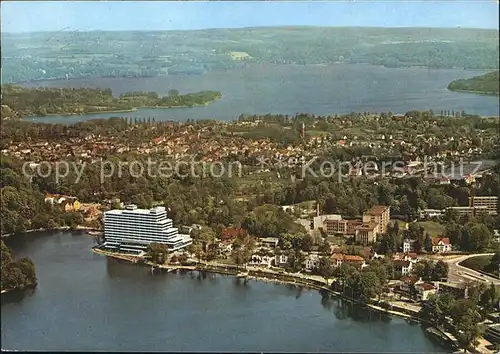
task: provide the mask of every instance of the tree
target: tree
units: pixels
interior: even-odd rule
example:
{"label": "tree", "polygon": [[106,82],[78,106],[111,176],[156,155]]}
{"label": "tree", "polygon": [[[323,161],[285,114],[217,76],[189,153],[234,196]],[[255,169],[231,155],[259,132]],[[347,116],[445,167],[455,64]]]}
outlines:
{"label": "tree", "polygon": [[37,280],[35,268],[35,266],[32,260],[28,258],[22,258],[19,262],[19,266],[26,279],[26,282],[30,284],[36,284]]}
{"label": "tree", "polygon": [[305,252],[309,252],[313,249],[312,248],[314,241],[311,235],[307,234],[303,236],[301,240],[301,249]]}
{"label": "tree", "polygon": [[178,97],[179,95],[179,91],[175,89],[172,89],[168,91],[168,96],[171,97]]}
{"label": "tree", "polygon": [[443,279],[447,279],[449,267],[448,264],[440,260],[434,266],[432,270],[432,280],[436,281],[440,281]]}
{"label": "tree", "polygon": [[203,249],[202,245],[198,243],[193,243],[190,252],[195,255],[196,258],[198,263],[200,263],[203,255]]}
{"label": "tree", "polygon": [[326,239],[322,242],[321,242],[318,248],[318,251],[324,256],[329,256],[331,252],[331,246],[329,242]]}
{"label": "tree", "polygon": [[160,243],[152,243],[148,245],[147,250],[147,257],[149,257],[153,263],[158,264],[163,264],[167,261],[169,250],[167,245]]}
{"label": "tree", "polygon": [[330,258],[326,257],[322,257],[319,261],[318,270],[317,270],[319,275],[325,278],[325,279],[328,284],[328,280],[333,276],[334,269],[331,262]]}
{"label": "tree", "polygon": [[363,302],[369,302],[373,298],[377,297],[381,294],[383,289],[381,284],[379,278],[375,272],[369,271],[363,271],[360,276],[359,281],[356,285],[357,291],[357,295],[359,296],[359,300]]}
{"label": "tree", "polygon": [[471,251],[475,251],[480,252],[484,251],[489,245],[492,237],[492,233],[487,226],[481,223],[469,223],[466,228],[468,233],[469,243],[468,247],[469,247]]}
{"label": "tree", "polygon": [[460,299],[455,302],[452,307],[451,316],[453,320],[453,325],[460,347],[466,351],[471,345],[475,347],[479,333],[478,323],[481,321],[481,316],[475,303],[468,299]]}
{"label": "tree", "polygon": [[426,233],[424,242],[425,248],[425,249],[427,252],[431,252],[432,250],[432,241],[431,237],[429,233]]}

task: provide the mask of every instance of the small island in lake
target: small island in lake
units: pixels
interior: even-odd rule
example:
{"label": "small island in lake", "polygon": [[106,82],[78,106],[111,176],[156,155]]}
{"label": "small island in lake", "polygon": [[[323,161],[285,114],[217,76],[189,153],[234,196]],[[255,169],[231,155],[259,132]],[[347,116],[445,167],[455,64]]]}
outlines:
{"label": "small island in lake", "polygon": [[11,291],[24,289],[31,286],[36,286],[37,282],[34,263],[28,258],[24,258],[16,262],[12,257],[10,249],[1,240],[1,291],[2,293]]}
{"label": "small island in lake", "polygon": [[452,91],[459,91],[476,93],[492,95],[499,95],[499,72],[498,70],[480,76],[476,76],[469,79],[458,79],[453,81],[448,85],[448,89]]}
{"label": "small island in lake", "polygon": [[2,86],[2,118],[17,118],[33,116],[60,115],[74,115],[109,112],[129,112],[141,108],[179,108],[206,105],[222,97],[221,91],[202,91],[194,93],[181,94],[176,89],[169,90],[168,95],[163,97],[159,96],[156,92],[137,92],[123,93],[118,98],[113,97],[111,89],[71,88],[28,88],[9,84]]}

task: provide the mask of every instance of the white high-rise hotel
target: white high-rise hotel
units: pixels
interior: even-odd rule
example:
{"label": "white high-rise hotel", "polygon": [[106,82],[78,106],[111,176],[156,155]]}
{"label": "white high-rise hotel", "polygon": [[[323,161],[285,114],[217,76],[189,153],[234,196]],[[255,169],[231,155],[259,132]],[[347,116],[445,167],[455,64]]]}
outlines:
{"label": "white high-rise hotel", "polygon": [[124,210],[113,210],[104,212],[104,234],[105,240],[104,247],[121,251],[139,253],[146,250],[149,243],[162,243],[167,245],[172,252],[183,248],[191,244],[193,239],[188,235],[180,235],[177,228],[173,228],[173,223],[171,219],[167,218],[167,213],[165,207],[157,207],[150,209],[138,209],[136,205],[127,205]]}

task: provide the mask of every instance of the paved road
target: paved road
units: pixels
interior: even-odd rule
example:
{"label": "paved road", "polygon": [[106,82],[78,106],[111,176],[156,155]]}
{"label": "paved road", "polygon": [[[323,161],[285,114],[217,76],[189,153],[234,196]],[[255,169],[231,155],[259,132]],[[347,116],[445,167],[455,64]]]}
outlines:
{"label": "paved road", "polygon": [[460,265],[459,263],[469,258],[480,256],[490,256],[494,253],[485,253],[483,254],[478,254],[462,256],[455,257],[453,258],[443,259],[444,262],[448,263],[449,267],[449,280],[453,282],[460,282],[481,281],[490,283],[492,282],[496,285],[500,285],[500,279],[484,275],[478,272]]}

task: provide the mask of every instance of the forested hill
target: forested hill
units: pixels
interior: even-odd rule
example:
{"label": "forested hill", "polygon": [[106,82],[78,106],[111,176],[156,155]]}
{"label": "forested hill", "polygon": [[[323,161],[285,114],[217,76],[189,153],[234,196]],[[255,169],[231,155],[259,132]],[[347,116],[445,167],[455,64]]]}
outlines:
{"label": "forested hill", "polygon": [[479,93],[499,95],[499,87],[500,83],[499,78],[499,72],[498,70],[479,76],[473,77],[469,79],[461,79],[452,81],[448,86],[448,90],[459,91],[475,92]]}
{"label": "forested hill", "polygon": [[325,27],[263,27],[259,28],[215,29],[184,31],[131,32],[125,31],[104,31],[82,32],[65,31],[22,34],[2,33],[2,82],[7,83],[63,78],[94,77],[142,77],[147,76],[160,77],[181,74],[200,74],[215,69],[227,69],[243,66],[247,63],[296,64],[302,65],[339,63],[348,64],[364,63],[389,67],[405,67],[420,66],[436,68],[498,69],[499,42],[499,30],[455,28],[357,28]]}
{"label": "forested hill", "polygon": [[14,118],[38,115],[42,116],[55,114],[60,115],[83,114],[116,111],[130,111],[137,108],[148,107],[168,108],[181,107],[190,107],[207,104],[222,97],[222,93],[215,91],[203,91],[181,95],[177,90],[170,90],[168,96],[160,97],[156,92],[137,92],[125,93],[114,99],[111,89],[69,88],[27,88],[9,84],[2,86],[2,105],[1,110],[2,118]]}

